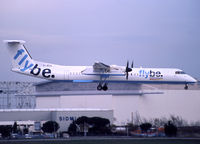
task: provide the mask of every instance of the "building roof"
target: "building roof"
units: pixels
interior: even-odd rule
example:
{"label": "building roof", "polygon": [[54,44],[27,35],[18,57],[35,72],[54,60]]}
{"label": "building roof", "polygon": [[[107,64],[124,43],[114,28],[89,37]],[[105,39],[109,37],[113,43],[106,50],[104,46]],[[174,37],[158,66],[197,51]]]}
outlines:
{"label": "building roof", "polygon": [[36,112],[45,111],[47,112],[58,111],[56,112],[61,111],[111,111],[111,109],[100,109],[86,108],[53,108],[49,109],[43,108],[41,109],[0,109],[0,112]]}

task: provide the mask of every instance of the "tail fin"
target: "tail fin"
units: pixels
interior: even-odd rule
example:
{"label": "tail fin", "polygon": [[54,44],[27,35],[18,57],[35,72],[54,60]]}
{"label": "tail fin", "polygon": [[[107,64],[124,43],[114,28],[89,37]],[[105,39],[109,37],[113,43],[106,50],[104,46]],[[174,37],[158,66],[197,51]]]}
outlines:
{"label": "tail fin", "polygon": [[4,40],[5,44],[6,42],[7,48],[8,50],[11,58],[12,64],[12,70],[18,72],[22,72],[22,73],[30,71],[33,66],[34,66],[34,62],[31,57],[27,50],[26,49],[24,45],[25,41],[19,40]]}

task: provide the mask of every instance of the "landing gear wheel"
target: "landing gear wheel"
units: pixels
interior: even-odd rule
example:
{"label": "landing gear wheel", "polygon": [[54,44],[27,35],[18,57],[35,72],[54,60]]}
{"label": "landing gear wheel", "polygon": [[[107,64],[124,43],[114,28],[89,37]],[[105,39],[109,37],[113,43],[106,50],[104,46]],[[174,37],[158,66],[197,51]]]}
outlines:
{"label": "landing gear wheel", "polygon": [[185,84],[185,85],[184,89],[187,90],[188,88],[188,84]]}
{"label": "landing gear wheel", "polygon": [[105,91],[109,90],[108,89],[107,84],[106,84],[101,88]]}
{"label": "landing gear wheel", "polygon": [[97,87],[97,91],[98,89],[99,91],[102,90],[102,85],[100,83]]}

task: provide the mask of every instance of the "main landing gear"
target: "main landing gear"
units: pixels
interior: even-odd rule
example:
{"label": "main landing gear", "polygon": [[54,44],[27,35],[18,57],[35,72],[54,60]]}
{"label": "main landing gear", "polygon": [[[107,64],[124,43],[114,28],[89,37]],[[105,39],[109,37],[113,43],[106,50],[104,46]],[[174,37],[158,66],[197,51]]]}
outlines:
{"label": "main landing gear", "polygon": [[103,86],[100,82],[98,86],[97,85],[97,90],[100,90],[98,91],[102,90],[107,91],[108,89],[106,82]]}
{"label": "main landing gear", "polygon": [[185,85],[184,89],[187,90],[188,88],[188,84],[185,84]]}

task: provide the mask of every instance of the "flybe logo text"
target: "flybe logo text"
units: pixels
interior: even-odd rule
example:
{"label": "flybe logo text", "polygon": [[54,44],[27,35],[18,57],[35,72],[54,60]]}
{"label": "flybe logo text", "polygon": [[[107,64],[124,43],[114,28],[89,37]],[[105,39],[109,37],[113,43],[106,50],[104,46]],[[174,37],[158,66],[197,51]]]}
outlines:
{"label": "flybe logo text", "polygon": [[[28,56],[26,53],[18,63],[19,66],[21,66],[24,61],[25,63],[24,67],[19,70],[23,72],[25,71],[33,66],[32,62],[31,64],[29,60],[26,60]],[[21,55],[25,52],[23,51],[25,50],[21,49],[20,50],[19,49],[14,57],[14,61],[15,60]]]}
{"label": "flybe logo text", "polygon": [[38,64],[36,64],[30,72],[32,74],[36,76],[40,74],[40,72],[42,72],[42,76],[46,78],[51,78],[49,77],[54,78],[55,78],[55,75],[51,75],[51,69],[48,68],[41,70],[42,69],[38,67]]}
{"label": "flybe logo text", "polygon": [[151,71],[153,70],[148,71],[144,70],[140,70],[139,73],[139,77],[143,77],[146,78],[151,77],[152,78],[153,77],[158,78],[162,78],[163,76],[160,71]]}
{"label": "flybe logo text", "polygon": [[[28,70],[29,69],[31,70],[30,73],[31,74],[35,76],[37,76],[41,73],[42,76],[46,78],[55,78],[55,75],[51,75],[51,69],[48,68],[42,69],[38,67],[38,64],[34,64],[30,62],[32,61],[28,55],[26,53],[20,60],[18,63],[19,67],[20,66],[25,62],[24,67],[23,65],[21,69],[20,67],[20,71],[24,72]],[[25,52],[24,49],[20,49],[20,51],[19,49],[14,57],[14,60],[17,60],[21,54],[22,55]]]}

